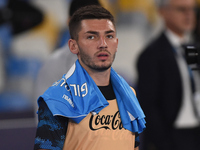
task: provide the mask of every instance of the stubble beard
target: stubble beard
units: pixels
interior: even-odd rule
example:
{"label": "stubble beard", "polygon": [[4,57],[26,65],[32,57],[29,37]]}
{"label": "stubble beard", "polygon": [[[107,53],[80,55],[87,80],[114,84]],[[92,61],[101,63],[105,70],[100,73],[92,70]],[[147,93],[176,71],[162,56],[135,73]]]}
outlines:
{"label": "stubble beard", "polygon": [[[96,71],[102,72],[107,70],[111,67],[113,62],[115,58],[115,53],[113,56],[112,60],[109,64],[105,65],[104,64],[102,65],[95,64],[94,60],[93,62],[92,59],[92,58],[82,51],[82,50],[79,46],[80,57],[81,61],[88,67],[93,70]],[[103,60],[102,62],[104,62]]]}

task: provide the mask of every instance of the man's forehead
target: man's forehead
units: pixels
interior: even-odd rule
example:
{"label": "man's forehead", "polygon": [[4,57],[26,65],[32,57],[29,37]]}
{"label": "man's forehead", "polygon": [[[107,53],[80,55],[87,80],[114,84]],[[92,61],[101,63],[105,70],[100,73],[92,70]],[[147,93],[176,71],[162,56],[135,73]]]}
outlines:
{"label": "man's forehead", "polygon": [[115,31],[115,27],[112,21],[108,19],[85,19],[81,21],[81,26],[83,30],[89,30],[93,29],[98,30],[111,30]]}

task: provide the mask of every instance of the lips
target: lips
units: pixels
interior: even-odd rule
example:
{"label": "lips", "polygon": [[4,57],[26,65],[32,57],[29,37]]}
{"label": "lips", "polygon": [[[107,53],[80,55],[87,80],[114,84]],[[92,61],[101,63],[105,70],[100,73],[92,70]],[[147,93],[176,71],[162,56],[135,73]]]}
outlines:
{"label": "lips", "polygon": [[102,52],[98,54],[97,57],[102,60],[104,60],[108,58],[109,54],[105,52]]}
{"label": "lips", "polygon": [[102,53],[97,56],[100,57],[108,56],[108,54],[104,53],[102,55]]}

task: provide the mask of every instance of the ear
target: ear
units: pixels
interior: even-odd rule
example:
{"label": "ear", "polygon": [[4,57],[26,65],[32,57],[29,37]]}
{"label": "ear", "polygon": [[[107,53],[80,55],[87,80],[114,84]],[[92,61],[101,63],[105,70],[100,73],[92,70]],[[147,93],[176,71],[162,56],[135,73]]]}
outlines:
{"label": "ear", "polygon": [[78,54],[79,51],[78,46],[76,41],[72,39],[69,39],[68,44],[70,51],[74,54]]}
{"label": "ear", "polygon": [[116,53],[118,49],[118,38],[115,40],[117,40],[117,44]]}

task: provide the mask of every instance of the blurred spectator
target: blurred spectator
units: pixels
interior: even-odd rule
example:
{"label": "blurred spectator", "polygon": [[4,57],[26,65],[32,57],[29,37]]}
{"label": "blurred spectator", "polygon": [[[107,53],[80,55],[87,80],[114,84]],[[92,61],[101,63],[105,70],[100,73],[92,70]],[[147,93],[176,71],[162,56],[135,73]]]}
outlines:
{"label": "blurred spectator", "polygon": [[142,144],[144,146],[144,150],[186,150],[190,149],[195,150],[200,150],[200,128],[199,119],[196,114],[196,110],[194,102],[194,94],[196,89],[194,85],[194,80],[192,77],[192,73],[185,60],[184,56],[184,50],[181,45],[190,43],[190,35],[195,25],[195,0],[159,0],[159,12],[164,22],[164,28],[162,33],[144,49],[138,59],[137,67],[138,71],[138,92],[139,100],[146,116],[147,124],[147,128],[143,135]]}
{"label": "blurred spectator", "polygon": [[43,15],[41,11],[36,7],[32,6],[30,2],[21,0],[7,0],[6,4],[5,6],[0,8],[0,25],[8,23],[11,24],[12,28],[12,35],[20,34],[21,33],[31,29],[36,26],[40,24],[43,20]]}
{"label": "blurred spectator", "polygon": [[195,45],[199,45],[200,47],[200,0],[195,0],[197,1],[196,16],[196,27],[194,31],[193,32]]}
{"label": "blurred spectator", "polygon": [[[27,1],[19,0],[5,0],[0,2],[0,52],[1,56],[0,65],[0,111],[2,112],[21,111],[31,109],[32,105],[30,101],[30,92],[27,92],[28,86],[25,87],[26,90],[24,90],[22,84],[26,82],[26,85],[30,85],[31,80],[34,75],[34,71],[36,71],[39,63],[36,59],[31,59],[19,57],[13,50],[15,49],[12,47],[14,37],[15,37],[32,29],[39,25],[43,20],[43,14],[40,9],[39,9]],[[31,69],[28,67],[32,67]]]}

